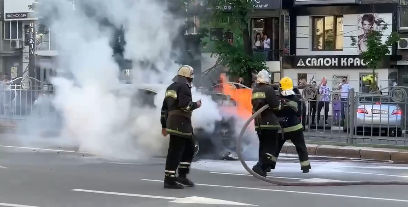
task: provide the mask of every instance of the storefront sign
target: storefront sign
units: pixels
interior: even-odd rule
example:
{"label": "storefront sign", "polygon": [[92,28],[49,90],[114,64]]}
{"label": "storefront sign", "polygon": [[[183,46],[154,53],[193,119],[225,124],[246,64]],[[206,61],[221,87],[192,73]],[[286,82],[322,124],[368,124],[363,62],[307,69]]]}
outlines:
{"label": "storefront sign", "polygon": [[359,0],[295,0],[295,5],[318,5],[341,4],[355,4],[359,3]]}
{"label": "storefront sign", "polygon": [[[349,69],[368,68],[368,67],[360,55],[343,55],[323,56],[317,55],[319,56],[283,56],[283,69],[291,69],[295,68],[302,69]],[[385,56],[385,58],[379,63],[378,68],[388,68],[390,65],[390,56]]]}
{"label": "storefront sign", "polygon": [[357,67],[362,67],[366,66],[366,65],[363,60],[359,57],[312,57],[309,57],[305,58],[299,58],[297,62],[297,67],[315,67],[313,68],[320,67],[350,67],[354,68]]}
{"label": "storefront sign", "polygon": [[5,19],[24,19],[28,18],[28,13],[6,13],[5,15]]}

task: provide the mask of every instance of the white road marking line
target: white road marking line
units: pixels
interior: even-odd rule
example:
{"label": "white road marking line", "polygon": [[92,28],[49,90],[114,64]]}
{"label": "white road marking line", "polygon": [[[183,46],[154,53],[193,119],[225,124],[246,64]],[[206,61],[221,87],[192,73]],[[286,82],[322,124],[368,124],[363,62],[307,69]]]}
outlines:
{"label": "white road marking line", "polygon": [[408,178],[408,176],[396,175],[385,174],[371,173],[361,172],[357,172],[341,171],[337,171],[335,172],[343,173],[354,174],[369,175],[382,176],[395,177],[404,178]]}
{"label": "white road marking line", "polygon": [[363,166],[353,165],[349,166],[345,165],[341,167],[348,168],[353,168],[370,169],[374,169],[378,170],[379,169],[396,170],[408,170],[408,165],[402,166],[398,166],[386,165],[380,166],[377,164],[385,164],[383,163],[377,163],[376,165],[368,166]]}
{"label": "white road marking line", "polygon": [[18,204],[4,203],[0,203],[0,206],[9,207],[38,207],[36,206],[31,206]]}
{"label": "white road marking line", "polygon": [[44,151],[59,152],[76,153],[88,154],[93,155],[93,154],[86,152],[81,152],[68,150],[54,149],[40,148],[28,147],[14,146],[10,146],[0,145],[0,147],[7,148],[13,148],[20,149],[33,150]]}
{"label": "white road marking line", "polygon": [[114,195],[118,195],[131,197],[135,197],[152,198],[162,199],[171,200],[175,200],[179,198],[174,197],[169,197],[157,196],[147,195],[135,194],[123,193],[115,192],[97,191],[93,190],[79,189],[74,189],[71,191],[80,192],[84,192],[100,194]]}
{"label": "white road marking line", "polygon": [[138,164],[132,163],[118,162],[104,162],[107,163],[114,164],[127,165],[136,165]]}
{"label": "white road marking line", "polygon": [[98,191],[92,190],[78,189],[74,189],[71,191],[79,192],[83,192],[100,194],[111,195],[115,195],[132,197],[153,198],[158,199],[171,200],[170,202],[174,203],[197,204],[201,204],[224,205],[228,205],[249,206],[259,206],[250,204],[236,202],[224,200],[208,198],[195,196],[187,197],[183,198],[171,197],[158,196],[148,195],[137,194],[121,193],[116,192]]}
{"label": "white road marking line", "polygon": [[346,181],[339,180],[335,180],[320,178],[309,178],[300,180],[301,182],[305,182],[320,183],[335,182],[348,182]]}
{"label": "white road marking line", "polygon": [[[253,175],[247,174],[232,173],[218,172],[209,172],[212,174],[228,175],[246,176],[251,176]],[[267,176],[268,177],[275,178],[284,179],[299,180],[306,179],[304,178],[299,178],[283,177]]]}
{"label": "white road marking line", "polygon": [[[324,196],[336,197],[351,198],[361,199],[374,200],[386,201],[401,202],[408,203],[408,200],[397,199],[383,198],[368,197],[362,196],[354,196],[350,195],[334,194],[323,193],[311,192],[298,191],[284,190],[273,189],[261,188],[247,187],[231,186],[227,186],[210,184],[206,184],[194,183],[198,186],[216,187],[223,188],[231,188],[249,190],[267,191],[272,192],[292,193],[295,194],[313,195]],[[162,180],[144,179],[140,179],[144,181],[157,182],[163,182]]]}
{"label": "white road marking line", "polygon": [[0,168],[5,169],[7,169],[7,167],[1,166],[0,167]]}

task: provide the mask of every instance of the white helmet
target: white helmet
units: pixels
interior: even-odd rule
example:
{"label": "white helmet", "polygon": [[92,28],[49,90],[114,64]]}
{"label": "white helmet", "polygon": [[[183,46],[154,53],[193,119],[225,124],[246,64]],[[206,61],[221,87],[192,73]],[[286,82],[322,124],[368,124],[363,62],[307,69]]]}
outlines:
{"label": "white helmet", "polygon": [[191,89],[192,85],[192,81],[194,77],[193,69],[191,66],[187,65],[184,65],[180,67],[177,74],[172,80],[174,82],[179,82],[186,83]]}
{"label": "white helmet", "polygon": [[259,83],[270,83],[271,80],[269,72],[266,70],[265,69],[261,70],[257,75],[257,79],[256,82]]}
{"label": "white helmet", "polygon": [[184,77],[193,79],[194,77],[194,70],[191,66],[187,65],[184,65],[180,67],[178,71],[178,75]]}

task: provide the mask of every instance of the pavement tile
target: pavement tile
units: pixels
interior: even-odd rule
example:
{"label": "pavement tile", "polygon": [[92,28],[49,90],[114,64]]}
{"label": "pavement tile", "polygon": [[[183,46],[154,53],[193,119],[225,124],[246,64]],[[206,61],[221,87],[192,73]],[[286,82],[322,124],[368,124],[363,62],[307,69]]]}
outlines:
{"label": "pavement tile", "polygon": [[400,152],[391,152],[391,160],[395,162],[408,162],[408,152],[404,152],[402,151]]}
{"label": "pavement tile", "polygon": [[344,147],[333,146],[327,145],[322,145],[318,147],[317,146],[316,155],[326,156],[341,157],[356,158],[360,158],[360,149],[356,148]]}
{"label": "pavement tile", "polygon": [[310,155],[316,155],[317,149],[317,145],[315,146],[309,146],[308,144],[307,148],[309,156]]}
{"label": "pavement tile", "polygon": [[366,159],[379,160],[384,161],[391,160],[391,152],[383,151],[384,150],[366,149],[361,149],[360,151],[360,155],[362,159]]}

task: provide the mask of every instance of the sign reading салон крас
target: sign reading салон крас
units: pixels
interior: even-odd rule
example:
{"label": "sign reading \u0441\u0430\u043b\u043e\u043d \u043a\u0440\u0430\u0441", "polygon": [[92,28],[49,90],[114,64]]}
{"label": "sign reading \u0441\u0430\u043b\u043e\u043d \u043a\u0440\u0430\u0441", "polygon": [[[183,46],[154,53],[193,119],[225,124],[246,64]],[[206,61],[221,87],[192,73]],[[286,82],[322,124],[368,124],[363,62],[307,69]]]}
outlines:
{"label": "sign reading \u0441\u0430\u043b\u043e\u043d \u043a\u0440\u0430\u0441", "polygon": [[314,68],[323,66],[328,67],[362,67],[366,66],[365,62],[361,59],[357,57],[356,58],[350,57],[334,57],[330,58],[326,57],[327,58],[300,58],[297,62],[297,67],[314,67]]}
{"label": "sign reading \u0441\u0430\u043b\u043e\u043d \u043a\u0440\u0430\u0441", "polygon": [[[340,55],[322,56],[283,56],[283,69],[295,68],[302,69],[308,69],[306,68],[315,69],[339,69],[368,68],[366,64],[362,58],[358,55]],[[384,60],[378,64],[378,68],[388,68],[390,63],[390,58],[387,56],[385,56]]]}

